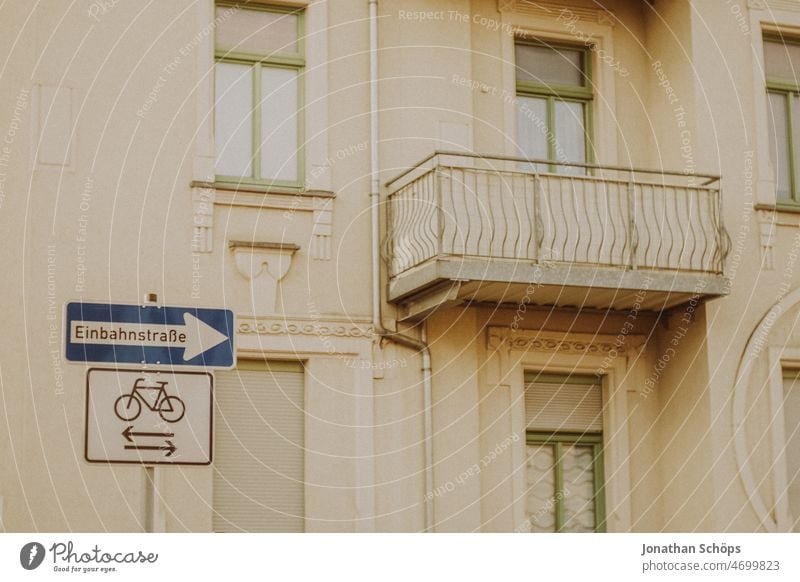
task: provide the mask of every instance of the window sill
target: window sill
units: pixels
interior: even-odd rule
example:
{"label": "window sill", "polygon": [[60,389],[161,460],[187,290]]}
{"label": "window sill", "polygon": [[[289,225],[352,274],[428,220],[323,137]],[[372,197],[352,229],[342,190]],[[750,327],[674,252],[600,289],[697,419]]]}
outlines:
{"label": "window sill", "polygon": [[754,209],[758,211],[775,212],[774,223],[779,226],[790,226],[795,227],[800,226],[798,223],[798,215],[800,215],[800,203],[796,204],[792,203],[781,203],[773,204],[759,203],[754,205]]}
{"label": "window sill", "polygon": [[[319,260],[329,260],[331,251],[330,241],[333,222],[333,202],[336,196],[334,192],[249,184],[236,184],[193,180],[190,184],[192,200],[194,229],[192,239],[192,248],[194,252],[209,253],[213,250],[214,207],[222,206],[282,211],[284,217],[289,217],[296,212],[307,212],[313,222],[310,253],[313,258]],[[272,242],[257,247],[260,251],[275,250]],[[234,241],[236,247],[242,247],[244,243]],[[284,251],[290,251],[289,247],[280,249]]]}
{"label": "window sill", "polygon": [[781,212],[796,213],[800,213],[800,203],[777,203],[774,208],[777,211]]}
{"label": "window sill", "polygon": [[242,183],[214,182],[192,181],[189,187],[196,188],[204,188],[213,189],[222,192],[227,192],[253,194],[261,194],[291,196],[301,196],[317,198],[335,198],[335,192],[324,190],[307,190],[302,187],[289,187]]}
{"label": "window sill", "polygon": [[286,243],[264,242],[250,241],[230,240],[228,244],[229,248],[234,249],[242,249],[250,251],[279,251],[293,253],[300,250],[300,246],[293,243]]}

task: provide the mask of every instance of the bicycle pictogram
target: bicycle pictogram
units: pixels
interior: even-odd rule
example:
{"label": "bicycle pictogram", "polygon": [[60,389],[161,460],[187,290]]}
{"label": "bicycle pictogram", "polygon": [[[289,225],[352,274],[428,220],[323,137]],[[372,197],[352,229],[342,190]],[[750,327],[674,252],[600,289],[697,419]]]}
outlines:
{"label": "bicycle pictogram", "polygon": [[124,394],[117,398],[114,405],[115,412],[118,418],[127,422],[135,420],[142,413],[142,403],[150,410],[158,413],[163,420],[170,423],[178,422],[183,418],[186,408],[184,403],[178,396],[168,395],[166,389],[168,381],[155,381],[155,385],[147,383],[147,378],[137,378],[130,393]]}

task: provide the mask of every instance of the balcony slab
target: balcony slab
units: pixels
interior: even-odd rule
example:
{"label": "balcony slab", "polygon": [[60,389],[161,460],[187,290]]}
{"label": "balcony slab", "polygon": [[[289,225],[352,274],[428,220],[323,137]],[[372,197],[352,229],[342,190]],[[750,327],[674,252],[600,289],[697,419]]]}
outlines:
{"label": "balcony slab", "polygon": [[659,311],[673,308],[693,300],[703,300],[728,294],[729,282],[724,276],[702,272],[665,272],[649,269],[626,269],[610,266],[592,267],[553,263],[539,264],[516,260],[444,257],[431,259],[391,279],[389,283],[388,299],[405,307],[405,318],[416,318],[441,305],[475,302],[505,304],[510,303],[549,306],[623,310]]}

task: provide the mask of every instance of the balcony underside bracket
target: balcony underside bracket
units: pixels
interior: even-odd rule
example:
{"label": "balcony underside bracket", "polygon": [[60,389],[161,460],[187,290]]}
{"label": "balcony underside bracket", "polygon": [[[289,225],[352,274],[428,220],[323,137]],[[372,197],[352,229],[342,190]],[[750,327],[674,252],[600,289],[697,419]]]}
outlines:
{"label": "balcony underside bracket", "polygon": [[435,288],[427,290],[427,292],[417,298],[410,299],[404,302],[398,313],[398,319],[401,321],[417,321],[423,319],[433,311],[438,308],[444,308],[449,307],[459,302],[459,292],[464,281],[458,280],[444,282]]}

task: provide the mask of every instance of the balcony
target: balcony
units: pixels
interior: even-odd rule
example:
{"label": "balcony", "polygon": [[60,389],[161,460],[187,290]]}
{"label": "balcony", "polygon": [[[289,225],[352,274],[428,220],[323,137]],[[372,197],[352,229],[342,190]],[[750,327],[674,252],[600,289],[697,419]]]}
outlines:
{"label": "balcony", "polygon": [[722,223],[719,177],[581,164],[563,164],[504,157],[487,157],[437,152],[388,184],[388,299],[400,305],[402,319],[417,319],[439,305],[469,302],[504,303],[603,309],[663,310],[694,300],[726,295],[728,291],[722,268],[731,243]]}

